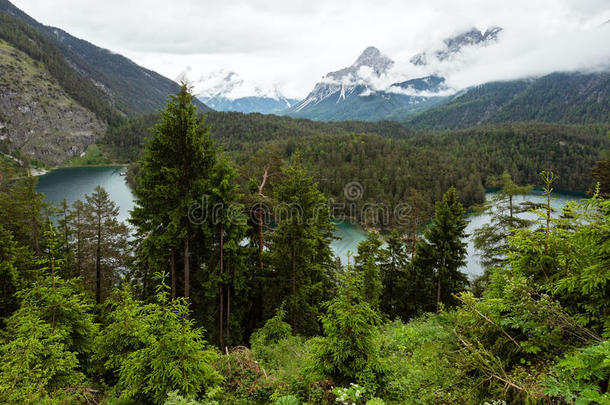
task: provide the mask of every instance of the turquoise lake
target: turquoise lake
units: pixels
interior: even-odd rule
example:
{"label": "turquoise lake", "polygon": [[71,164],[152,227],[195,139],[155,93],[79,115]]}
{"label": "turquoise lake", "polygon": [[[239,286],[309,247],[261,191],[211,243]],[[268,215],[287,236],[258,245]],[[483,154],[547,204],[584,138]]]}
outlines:
{"label": "turquoise lake", "polygon": [[[84,199],[85,194],[91,194],[97,185],[104,187],[113,201],[119,206],[120,211],[119,216],[121,221],[126,221],[134,204],[132,192],[125,182],[125,177],[120,174],[124,172],[124,167],[118,166],[114,167],[82,167],[57,169],[39,177],[37,190],[45,195],[47,200],[58,205],[65,198],[69,204],[79,199]],[[347,262],[348,251],[353,255],[357,250],[358,243],[366,238],[366,233],[356,225],[344,222],[337,224],[335,235],[338,239],[331,244],[334,253],[340,257],[343,263]],[[468,255],[467,264],[463,271],[472,277],[483,273],[482,268],[472,242],[468,237]],[[579,200],[582,196],[554,192],[552,204],[556,210],[560,210],[568,201]],[[466,233],[471,234],[474,230],[489,221],[489,217],[485,215],[472,215],[468,217],[469,223]],[[535,192],[529,195],[515,198],[517,202],[527,200],[541,203],[545,199],[540,192]],[[534,214],[525,214],[530,218],[535,218]]]}

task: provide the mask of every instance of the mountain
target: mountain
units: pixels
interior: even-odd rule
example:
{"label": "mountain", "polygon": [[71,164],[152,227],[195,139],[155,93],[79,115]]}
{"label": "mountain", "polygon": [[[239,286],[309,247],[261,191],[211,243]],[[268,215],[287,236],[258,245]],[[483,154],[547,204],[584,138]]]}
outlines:
{"label": "mountain", "polygon": [[247,113],[256,112],[266,114],[277,114],[295,104],[298,100],[285,97],[277,87],[270,88],[265,90],[258,86],[251,85],[239,77],[238,73],[232,72],[219,72],[199,81],[202,88],[199,99],[205,104],[218,111],[233,111]]}
{"label": "mountain", "polygon": [[435,75],[392,84],[381,90],[377,89],[373,82],[383,77],[394,64],[393,60],[382,54],[376,47],[367,47],[351,66],[327,74],[314,88],[305,99],[284,112],[286,115],[325,121],[356,120],[372,120],[405,118],[409,115],[438,104],[446,97],[442,94],[446,89],[444,79]]}
{"label": "mountain", "polygon": [[[83,153],[87,146],[102,137],[106,128],[106,123],[90,110],[84,107],[66,90],[45,65],[4,40],[0,40],[0,122],[0,153],[9,156],[23,166],[25,160],[37,165],[44,164],[54,166]],[[0,32],[10,26],[5,18],[0,18]]]}
{"label": "mountain", "polygon": [[[142,67],[125,57],[94,45],[84,40],[77,38],[58,28],[44,25],[40,23],[16,7],[7,0],[0,0],[0,11],[20,20],[36,30],[56,46],[73,69],[103,91],[113,106],[124,114],[130,116],[153,112],[165,106],[169,94],[176,93],[179,87],[177,83],[155,72]],[[211,110],[202,103],[198,102],[199,109],[205,112]]]}
{"label": "mountain", "polygon": [[424,66],[430,64],[432,60],[445,61],[454,57],[465,47],[478,46],[487,46],[498,41],[498,34],[502,31],[502,27],[492,27],[483,32],[475,28],[444,40],[442,46],[438,49],[427,52],[422,52],[417,54],[410,59],[411,63],[417,66]]}
{"label": "mountain", "polygon": [[590,73],[573,73],[554,73],[535,79],[487,83],[463,91],[452,97],[448,103],[429,110],[408,119],[406,123],[412,127],[432,129],[450,129],[463,128],[484,123],[492,123],[514,121],[538,121],[577,124],[584,124],[610,121],[610,72]]}

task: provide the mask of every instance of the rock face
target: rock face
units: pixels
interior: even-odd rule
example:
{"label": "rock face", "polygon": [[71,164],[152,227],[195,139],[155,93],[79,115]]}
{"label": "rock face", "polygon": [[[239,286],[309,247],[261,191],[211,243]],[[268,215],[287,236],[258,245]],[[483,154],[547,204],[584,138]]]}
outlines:
{"label": "rock face", "polygon": [[0,41],[0,152],[13,156],[21,161],[27,161],[53,166],[61,164],[73,157],[79,155],[92,143],[101,137],[107,126],[96,117],[94,113],[79,105],[68,95],[40,62],[35,61],[25,54],[3,41]]}

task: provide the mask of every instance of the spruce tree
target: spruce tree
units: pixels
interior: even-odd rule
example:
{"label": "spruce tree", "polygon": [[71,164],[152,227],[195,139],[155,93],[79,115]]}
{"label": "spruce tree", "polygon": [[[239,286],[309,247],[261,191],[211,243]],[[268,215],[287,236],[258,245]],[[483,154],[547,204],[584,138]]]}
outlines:
{"label": "spruce tree", "polygon": [[191,287],[190,281],[192,256],[193,251],[192,240],[198,236],[201,244],[209,233],[209,225],[206,220],[207,208],[202,200],[209,192],[209,181],[216,159],[216,153],[209,135],[209,128],[204,127],[204,118],[198,115],[193,103],[194,97],[187,85],[183,83],[178,94],[170,96],[166,109],[162,111],[160,120],[153,129],[153,136],[149,143],[139,164],[141,175],[134,191],[136,198],[136,205],[132,213],[131,222],[136,226],[140,243],[148,246],[140,250],[148,256],[141,260],[144,266],[160,263],[178,262],[181,258],[183,269],[184,296],[189,298]]}
{"label": "spruce tree", "polygon": [[86,201],[83,206],[85,213],[85,228],[89,257],[91,261],[88,265],[94,269],[94,275],[87,278],[94,280],[94,288],[96,303],[100,304],[107,295],[111,287],[117,284],[120,272],[125,269],[127,250],[128,227],[117,219],[119,212],[118,208],[114,202],[110,200],[108,193],[102,187],[97,186],[92,194],[85,196]]}
{"label": "spruce tree", "polygon": [[390,234],[386,239],[387,246],[385,249],[385,262],[381,264],[381,277],[383,288],[381,304],[381,310],[392,319],[402,315],[402,308],[404,305],[404,301],[410,298],[404,294],[406,290],[399,285],[406,275],[407,267],[409,263],[409,257],[407,247],[403,236],[401,232],[395,229]]}
{"label": "spruce tree", "polygon": [[276,185],[275,191],[276,207],[274,214],[278,223],[273,235],[272,251],[274,268],[277,272],[277,305],[286,300],[288,317],[294,333],[314,334],[319,329],[316,319],[319,314],[319,306],[330,289],[329,274],[334,264],[330,248],[334,226],[330,219],[330,211],[326,198],[318,189],[317,185],[297,162],[283,170],[283,179]]}
{"label": "spruce tree", "polygon": [[214,168],[210,181],[211,187],[210,203],[213,208],[211,221],[215,251],[215,269],[208,276],[208,280],[213,281],[213,285],[209,286],[208,294],[216,298],[217,305],[211,305],[210,308],[216,308],[218,332],[218,341],[221,347],[225,347],[225,339],[230,340],[231,328],[232,299],[240,303],[240,296],[244,292],[245,267],[243,262],[244,250],[240,245],[246,235],[247,219],[244,213],[244,205],[238,202],[242,199],[237,178],[237,172],[231,163],[227,158],[221,157]]}
{"label": "spruce tree", "polygon": [[509,173],[505,172],[499,178],[491,181],[492,186],[493,184],[501,187],[492,197],[490,201],[483,206],[483,212],[487,213],[492,216],[490,222],[485,224],[475,231],[473,236],[475,248],[481,252],[481,261],[484,267],[488,268],[501,265],[505,260],[505,251],[508,245],[508,239],[512,230],[526,227],[532,223],[532,222],[518,216],[529,209],[528,204],[515,204],[514,197],[521,195],[525,195],[531,192],[532,186],[520,186],[514,183]]}
{"label": "spruce tree", "polygon": [[382,279],[380,264],[386,262],[386,252],[382,247],[383,242],[377,232],[370,232],[365,240],[359,243],[358,248],[358,253],[355,259],[354,271],[360,275],[362,280],[361,293],[362,298],[375,310],[379,310],[383,290]]}
{"label": "spruce tree", "polygon": [[[452,294],[461,291],[467,286],[468,282],[466,275],[459,270],[466,264],[466,244],[463,240],[466,236],[465,230],[467,223],[464,217],[464,209],[459,201],[455,188],[451,187],[443,196],[443,200],[436,202],[434,219],[424,232],[424,238],[417,243],[413,266],[423,277],[434,280],[436,287],[436,299],[434,300],[437,312],[442,304],[450,304],[454,302]],[[427,306],[427,310],[432,310],[431,301]],[[429,296],[433,296],[433,292],[429,291]]]}

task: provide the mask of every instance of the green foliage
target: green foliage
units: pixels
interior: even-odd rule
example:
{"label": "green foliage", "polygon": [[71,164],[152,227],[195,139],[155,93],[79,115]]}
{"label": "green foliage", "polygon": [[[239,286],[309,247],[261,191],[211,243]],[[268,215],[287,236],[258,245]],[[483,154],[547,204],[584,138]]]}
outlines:
{"label": "green foliage", "polygon": [[[599,150],[608,144],[606,126],[568,126],[531,122],[497,124],[447,132],[416,132],[396,123],[388,122],[369,123],[357,122],[325,123],[256,114],[209,112],[206,122],[211,126],[211,135],[240,165],[250,160],[256,151],[267,152],[272,147],[278,149],[283,157],[288,158],[296,152],[301,154],[303,165],[319,182],[320,190],[337,202],[352,203],[344,197],[344,186],[350,182],[359,181],[363,187],[362,199],[355,201],[356,210],[332,213],[349,215],[356,214],[360,223],[376,226],[404,226],[404,222],[395,223],[392,215],[387,218],[370,208],[372,204],[387,204],[391,213],[398,204],[407,202],[412,209],[408,216],[415,214],[420,226],[428,219],[431,210],[426,207],[441,199],[443,192],[451,186],[458,188],[462,202],[466,207],[484,202],[485,179],[508,172],[517,184],[538,184],[538,171],[544,169],[553,170],[558,176],[557,188],[585,192],[591,183],[590,168],[598,158]],[[154,124],[155,118],[149,116],[108,133],[104,141],[117,153],[130,150],[135,152],[128,159],[134,161],[144,137],[150,137],[146,130]],[[243,174],[245,179],[251,178],[251,171],[246,169]],[[369,206],[365,216],[359,216],[368,202]],[[413,198],[419,192],[422,198]]]}
{"label": "green foliage", "polygon": [[272,262],[278,274],[275,280],[275,306],[285,301],[288,314],[288,319],[294,333],[309,335],[315,334],[320,329],[316,320],[320,312],[319,304],[324,301],[330,288],[330,271],[333,265],[330,243],[333,237],[334,224],[330,221],[330,212],[326,198],[318,189],[317,185],[298,163],[296,163],[284,169],[282,180],[275,185],[274,194],[276,204],[274,208],[274,218],[278,223],[272,235]]}
{"label": "green foliage", "polygon": [[[93,193],[85,196],[85,201],[81,208],[76,202],[75,211],[82,210],[83,218],[82,224],[74,223],[75,227],[83,227],[79,230],[78,240],[73,241],[81,248],[77,253],[79,260],[78,268],[79,272],[91,286],[98,304],[107,297],[112,287],[118,284],[120,273],[125,271],[125,264],[128,253],[128,247],[127,242],[129,231],[126,225],[118,221],[119,208],[109,197],[108,193],[100,186],[96,186]],[[81,212],[71,212],[69,217],[78,217]]]}
{"label": "green foliage", "polygon": [[78,370],[79,363],[75,352],[69,350],[64,343],[65,338],[63,331],[52,328],[50,324],[42,320],[38,314],[29,312],[18,318],[10,318],[8,327],[9,341],[0,346],[0,359],[3,365],[0,374],[0,402],[8,404],[41,403],[50,403],[52,399],[59,399],[67,396],[62,394],[64,389],[84,383],[84,377]]}
{"label": "green foliage", "polygon": [[17,308],[18,302],[15,294],[20,289],[22,281],[16,265],[18,250],[18,246],[13,240],[11,233],[5,229],[0,224],[0,327],[4,324],[2,319],[8,316]]}
{"label": "green foliage", "polygon": [[560,399],[564,402],[578,404],[610,404],[610,392],[608,392],[608,381],[610,377],[610,341],[603,342],[585,347],[567,355],[552,368],[552,374],[542,383],[545,387],[545,394]]}
{"label": "green foliage", "polygon": [[468,283],[466,276],[459,269],[465,265],[466,251],[466,244],[463,240],[466,235],[465,230],[467,223],[464,217],[464,210],[458,199],[456,190],[452,187],[445,194],[442,201],[436,203],[434,219],[424,232],[424,238],[417,243],[413,265],[418,271],[418,275],[424,279],[433,280],[436,285],[436,300],[434,300],[434,290],[428,292],[428,302],[422,303],[422,307],[429,311],[432,310],[432,302],[436,302],[436,310],[439,311],[441,304],[450,305],[456,303],[451,294],[464,290]]}
{"label": "green foliage", "polygon": [[379,320],[379,315],[371,307],[364,297],[360,295],[360,290],[357,285],[357,275],[347,273],[346,284],[335,298],[326,304],[326,314],[321,317],[323,329],[323,337],[316,338],[312,341],[313,361],[313,370],[323,376],[329,376],[336,384],[345,384],[351,381],[356,381],[375,386],[377,378],[382,371],[378,357],[378,347],[374,344],[377,331],[375,327]]}
{"label": "green foliage", "polygon": [[[186,84],[183,84],[179,93],[171,96],[159,122],[154,127],[154,137],[148,145],[145,153],[140,162],[141,177],[134,191],[136,202],[130,221],[136,227],[139,238],[138,261],[145,270],[151,265],[158,266],[166,266],[172,259],[180,264],[176,258],[182,258],[184,294],[187,298],[190,294],[191,251],[193,255],[194,266],[202,253],[198,246],[191,247],[190,242],[195,236],[202,246],[210,231],[209,220],[211,215],[201,198],[212,193],[210,180],[216,161],[216,151],[209,136],[209,130],[205,127],[203,118],[197,116],[193,102],[194,98]],[[176,275],[172,272],[172,286],[176,285]]]}
{"label": "green foliage", "polygon": [[281,340],[287,338],[291,335],[292,329],[290,325],[284,321],[286,316],[286,312],[281,305],[276,311],[274,316],[266,321],[263,327],[254,332],[251,336],[250,341],[253,347],[260,347],[260,348],[277,343]]}
{"label": "green foliage", "polygon": [[0,372],[0,399],[6,403],[32,403],[64,399],[81,393],[77,387],[86,381],[81,369],[87,364],[92,351],[93,338],[97,332],[97,325],[93,322],[92,305],[81,291],[78,280],[64,280],[56,274],[59,263],[55,257],[57,245],[52,229],[46,233],[51,245],[40,263],[43,275],[30,287],[16,294],[22,305],[7,321],[5,339],[0,347],[0,356],[3,366]]}
{"label": "green foliage", "polygon": [[[448,103],[421,113],[408,121],[413,127],[435,129],[461,128],[485,122],[531,121],[571,123],[577,124],[601,122],[607,122],[610,103],[610,96],[607,92],[610,76],[606,71],[599,73],[552,73],[532,81],[522,80],[487,83],[473,88],[462,94],[458,94]],[[583,88],[588,88],[586,92],[578,90]],[[596,93],[596,98],[590,95]]]}
{"label": "green foliage", "polygon": [[487,268],[502,265],[505,259],[505,252],[508,247],[508,238],[514,228],[524,228],[530,226],[532,222],[517,216],[530,209],[525,203],[517,204],[513,202],[514,197],[528,194],[532,191],[532,186],[519,186],[514,183],[509,173],[505,172],[499,178],[490,180],[490,184],[501,187],[484,207],[484,212],[492,216],[489,223],[485,224],[475,231],[473,235],[474,245],[477,250],[481,253],[481,263]]}
{"label": "green foliage", "polygon": [[358,253],[355,259],[354,272],[360,275],[361,289],[360,293],[363,299],[374,309],[379,309],[383,287],[381,273],[379,263],[386,261],[385,252],[381,247],[383,242],[380,238],[379,234],[375,232],[368,233],[367,239],[359,243],[358,248]]}
{"label": "green foliage", "polygon": [[[146,305],[140,310],[143,312],[142,329],[127,331],[129,339],[126,343],[131,345],[122,348],[126,354],[120,359],[113,356],[106,356],[105,362],[115,367],[120,363],[117,391],[121,397],[147,402],[161,404],[165,401],[169,392],[175,391],[184,396],[199,396],[218,386],[222,378],[212,367],[217,355],[214,351],[207,349],[202,330],[195,327],[189,316],[188,303],[182,298],[174,300],[169,299],[166,285],[161,281],[156,297],[156,303]],[[118,325],[111,325],[109,332],[102,335],[99,340],[103,346],[115,338],[122,338],[125,332],[117,333]],[[119,312],[136,315],[138,310],[133,301],[127,299],[120,305],[128,308],[117,307]],[[117,319],[116,323],[122,324],[123,318],[118,320],[118,314],[112,317]],[[122,344],[116,340],[114,344]]]}
{"label": "green foliage", "polygon": [[292,395],[287,395],[281,397],[277,399],[273,402],[273,405],[300,405],[301,403],[298,399],[298,398]]}

